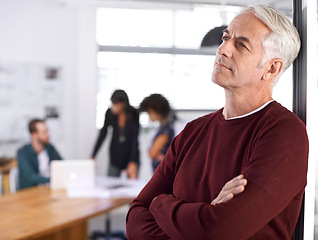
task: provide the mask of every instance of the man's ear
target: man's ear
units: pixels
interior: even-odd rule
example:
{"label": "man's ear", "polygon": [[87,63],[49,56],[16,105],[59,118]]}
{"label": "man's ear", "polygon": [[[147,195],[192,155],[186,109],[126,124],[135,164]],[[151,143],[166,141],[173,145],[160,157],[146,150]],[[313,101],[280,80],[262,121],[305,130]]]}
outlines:
{"label": "man's ear", "polygon": [[274,79],[281,73],[283,65],[283,61],[281,59],[277,58],[273,59],[272,59],[266,63],[265,70],[265,71],[262,77],[263,80],[270,80]]}

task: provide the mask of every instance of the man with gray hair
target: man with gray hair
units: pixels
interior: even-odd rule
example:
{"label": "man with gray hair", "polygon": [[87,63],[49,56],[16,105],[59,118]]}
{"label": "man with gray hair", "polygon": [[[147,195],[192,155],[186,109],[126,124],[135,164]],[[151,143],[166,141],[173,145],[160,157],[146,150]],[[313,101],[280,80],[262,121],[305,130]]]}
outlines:
{"label": "man with gray hair", "polygon": [[224,31],[221,44],[217,52],[212,75],[212,81],[224,88],[226,99],[224,108],[188,123],[184,129],[173,141],[164,159],[149,182],[134,201],[127,215],[127,235],[129,239],[161,239],[183,239],[244,240],[248,239],[267,240],[290,240],[297,221],[306,184],[308,153],[308,140],[305,126],[297,116],[272,99],[272,89],[281,74],[296,59],[300,46],[299,36],[296,29],[284,15],[269,6],[252,5],[236,16]]}

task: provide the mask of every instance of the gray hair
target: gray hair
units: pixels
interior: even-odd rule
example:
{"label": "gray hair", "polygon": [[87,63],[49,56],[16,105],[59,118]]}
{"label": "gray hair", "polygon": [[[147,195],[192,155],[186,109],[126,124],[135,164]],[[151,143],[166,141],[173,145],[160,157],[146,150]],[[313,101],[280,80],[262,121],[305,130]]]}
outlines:
{"label": "gray hair", "polygon": [[[257,18],[258,18],[266,25],[270,28],[272,32],[267,36],[263,40],[262,44],[264,49],[263,57],[259,66],[263,66],[267,61],[271,59],[276,58],[282,59],[283,63],[282,73],[290,66],[297,56],[299,52],[301,43],[300,38],[298,32],[296,28],[287,17],[280,12],[274,8],[270,6],[256,4],[258,5],[249,5],[243,12],[253,12]],[[280,77],[278,75],[277,79]]]}

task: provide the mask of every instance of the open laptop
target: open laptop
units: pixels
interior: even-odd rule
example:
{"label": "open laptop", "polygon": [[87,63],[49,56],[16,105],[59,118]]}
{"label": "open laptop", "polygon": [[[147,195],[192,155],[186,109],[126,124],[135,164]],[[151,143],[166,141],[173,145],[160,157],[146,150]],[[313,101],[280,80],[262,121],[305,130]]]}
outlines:
{"label": "open laptop", "polygon": [[52,190],[61,189],[85,189],[94,188],[95,184],[95,161],[88,159],[81,160],[55,160],[51,161],[50,166],[51,179],[50,182],[50,187]]}

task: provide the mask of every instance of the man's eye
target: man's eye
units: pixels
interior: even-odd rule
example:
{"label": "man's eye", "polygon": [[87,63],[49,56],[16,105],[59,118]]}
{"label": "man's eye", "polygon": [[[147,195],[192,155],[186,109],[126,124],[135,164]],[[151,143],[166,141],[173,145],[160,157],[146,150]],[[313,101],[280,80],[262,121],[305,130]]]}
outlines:
{"label": "man's eye", "polygon": [[224,41],[228,41],[229,39],[229,37],[227,36],[223,36],[222,39]]}
{"label": "man's eye", "polygon": [[247,49],[246,45],[244,43],[240,42],[239,41],[238,46],[239,46]]}

